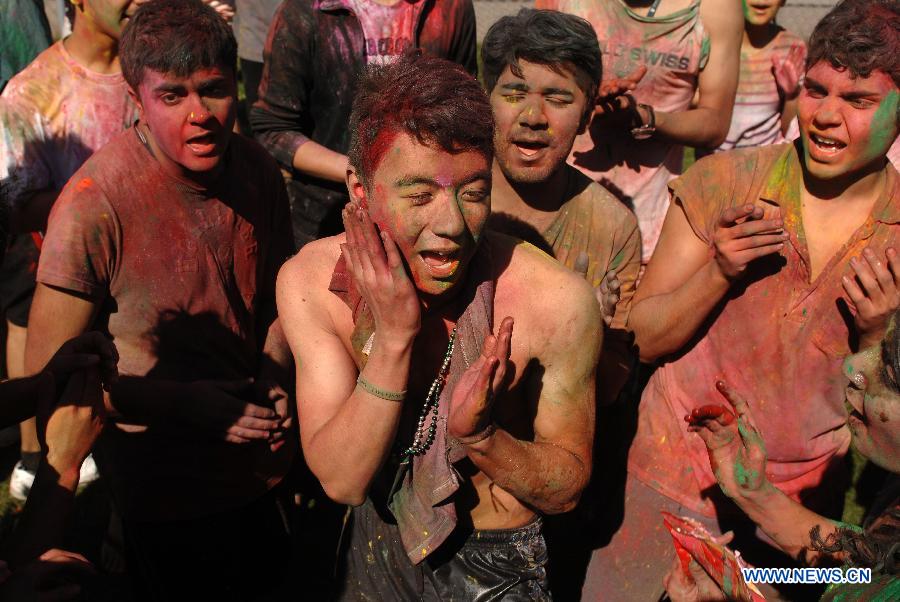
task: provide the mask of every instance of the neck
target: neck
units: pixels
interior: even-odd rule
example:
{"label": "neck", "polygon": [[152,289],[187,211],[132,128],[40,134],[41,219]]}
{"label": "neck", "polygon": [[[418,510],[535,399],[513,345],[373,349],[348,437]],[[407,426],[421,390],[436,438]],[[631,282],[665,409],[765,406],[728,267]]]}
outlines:
{"label": "neck", "polygon": [[886,158],[881,158],[859,172],[836,178],[825,180],[817,179],[808,172],[804,162],[803,169],[804,188],[812,197],[822,200],[837,200],[850,203],[857,202],[870,202],[875,200],[883,193],[886,182]]}
{"label": "neck", "polygon": [[508,179],[495,159],[493,166],[491,198],[493,205],[499,208],[506,208],[523,203],[533,210],[545,212],[555,212],[559,210],[565,199],[568,177],[566,163],[562,163],[558,169],[546,180],[539,182],[515,182]]}
{"label": "neck", "polygon": [[77,62],[89,70],[104,74],[112,74],[121,72],[118,50],[118,40],[101,31],[91,22],[81,14],[77,14],[72,34],[64,40],[64,44],[67,50]]}
{"label": "neck", "polygon": [[743,46],[758,49],[764,48],[774,39],[780,30],[778,26],[773,23],[768,23],[759,26],[750,24],[745,22],[743,38]]}

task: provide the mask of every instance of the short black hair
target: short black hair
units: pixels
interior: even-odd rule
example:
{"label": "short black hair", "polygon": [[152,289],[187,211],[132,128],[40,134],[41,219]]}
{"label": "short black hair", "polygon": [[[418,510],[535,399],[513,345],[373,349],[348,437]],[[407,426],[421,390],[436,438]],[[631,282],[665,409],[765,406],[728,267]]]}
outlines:
{"label": "short black hair", "polygon": [[880,70],[890,76],[896,85],[900,88],[900,2],[896,0],[845,0],[832,9],[816,26],[809,40],[807,60],[807,70],[821,61],[826,61],[838,69],[847,69],[853,77],[869,77],[873,71]]}
{"label": "short black hair", "polygon": [[386,66],[372,65],[360,78],[350,117],[351,138],[348,159],[363,184],[368,187],[372,176],[395,133],[407,133],[423,145],[436,146],[452,154],[470,151],[480,152],[491,163],[494,150],[494,119],[488,98],[476,79],[458,64],[442,59],[412,52],[403,55],[395,62]]}
{"label": "short black hair", "polygon": [[179,77],[185,77],[201,69],[226,66],[236,73],[237,45],[232,29],[215,10],[199,0],[152,0],[140,6],[124,29],[120,44],[120,61],[124,77],[135,93],[143,79],[145,68],[164,73],[172,73]]}
{"label": "short black hair", "polygon": [[513,74],[521,76],[518,60],[544,65],[558,72],[564,69],[572,71],[579,86],[587,98],[587,113],[593,110],[593,104],[602,75],[602,56],[597,36],[590,23],[581,17],[552,10],[540,10],[523,8],[516,15],[501,17],[488,31],[483,41],[481,50],[484,83],[488,92],[492,91],[505,68],[509,67]]}

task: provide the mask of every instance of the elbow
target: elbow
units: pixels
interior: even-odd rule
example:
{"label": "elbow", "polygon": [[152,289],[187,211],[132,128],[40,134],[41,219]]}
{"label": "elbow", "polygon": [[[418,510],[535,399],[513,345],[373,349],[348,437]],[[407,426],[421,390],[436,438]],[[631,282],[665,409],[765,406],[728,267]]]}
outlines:
{"label": "elbow", "polygon": [[713,121],[705,143],[705,147],[712,149],[717,148],[725,142],[730,128],[730,111],[729,111],[727,120],[719,119]]}
{"label": "elbow", "polygon": [[366,488],[361,488],[350,483],[342,482],[336,480],[332,481],[320,479],[320,482],[327,497],[336,503],[352,506],[361,506],[365,501],[367,496],[367,492]]}
{"label": "elbow", "polygon": [[548,499],[543,503],[538,505],[538,509],[545,515],[553,515],[566,513],[575,509],[579,503],[583,486],[574,491],[567,492],[561,495],[559,494],[550,499]]}

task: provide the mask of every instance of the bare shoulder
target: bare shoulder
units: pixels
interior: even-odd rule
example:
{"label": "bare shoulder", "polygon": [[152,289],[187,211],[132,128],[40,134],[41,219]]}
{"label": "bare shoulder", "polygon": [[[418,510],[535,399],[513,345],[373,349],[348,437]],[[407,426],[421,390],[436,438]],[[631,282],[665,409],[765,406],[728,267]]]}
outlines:
{"label": "bare shoulder", "polygon": [[316,240],[302,247],[299,252],[284,263],[279,272],[276,285],[276,297],[279,315],[287,319],[307,311],[322,310],[338,299],[328,291],[336,261],[340,256],[340,244],[344,242],[344,234],[337,236]]}
{"label": "bare shoulder", "polygon": [[567,268],[553,258],[529,243],[505,235],[491,232],[490,243],[503,268],[497,279],[496,301],[498,317],[503,312],[514,317],[519,325],[526,323],[536,330],[556,331],[561,328],[568,330],[599,330],[601,322],[599,308],[592,288],[582,276]]}

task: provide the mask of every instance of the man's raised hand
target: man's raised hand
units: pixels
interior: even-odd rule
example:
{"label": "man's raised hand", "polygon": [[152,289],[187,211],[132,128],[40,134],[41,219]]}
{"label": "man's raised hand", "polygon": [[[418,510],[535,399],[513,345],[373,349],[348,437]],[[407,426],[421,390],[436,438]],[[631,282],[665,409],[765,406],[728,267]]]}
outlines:
{"label": "man's raised hand", "polygon": [[378,232],[367,211],[351,202],[344,208],[343,217],[346,234],[346,243],[341,245],[349,272],[372,314],[378,336],[393,336],[414,338],[419,332],[421,319],[420,301],[415,288],[406,271],[398,246],[386,231]]}
{"label": "man's raised hand", "polygon": [[684,418],[689,425],[687,430],[699,434],[706,445],[712,469],[721,488],[728,497],[735,499],[759,490],[765,483],[766,453],[763,440],[753,421],[749,406],[745,399],[724,382],[719,380],[715,387],[730,404],[731,409],[721,405],[708,405],[697,408]]}
{"label": "man's raised hand", "polygon": [[509,362],[514,319],[507,316],[502,322],[496,336],[491,333],[484,342],[481,355],[466,371],[457,382],[451,397],[448,427],[449,434],[456,439],[464,439],[483,432],[491,425],[491,411],[494,400],[504,386]]}
{"label": "man's raised hand", "polygon": [[744,273],[748,264],[755,259],[780,251],[788,237],[783,230],[783,220],[779,217],[767,218],[763,209],[750,203],[736,207],[731,207],[723,211],[713,238],[714,256],[719,269],[724,277],[731,282]]}
{"label": "man's raised hand", "polygon": [[644,65],[640,65],[628,75],[620,78],[613,78],[601,81],[598,90],[594,115],[599,116],[607,115],[628,108],[631,103],[624,95],[634,90],[646,73],[648,68]]}
{"label": "man's raised hand", "polygon": [[[609,270],[605,275],[599,286],[595,287],[595,295],[597,300],[601,307],[601,312],[605,325],[609,326],[613,319],[615,313],[615,309],[620,297],[621,283],[617,278],[617,272],[614,270]],[[573,270],[586,278],[589,267],[589,255],[583,251],[578,254]]]}
{"label": "man's raised hand", "polygon": [[855,315],[855,322],[860,338],[860,349],[877,345],[883,337],[889,320],[900,305],[900,261],[896,250],[892,247],[887,249],[883,258],[867,247],[863,252],[862,258],[852,257],[849,265],[855,274],[842,276],[842,284],[851,302]]}

